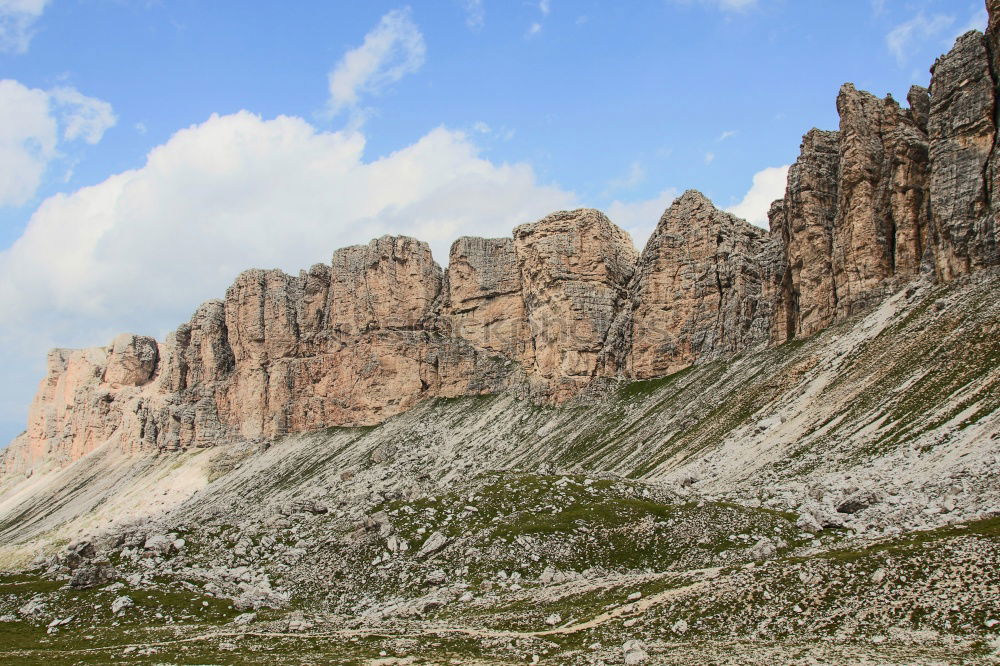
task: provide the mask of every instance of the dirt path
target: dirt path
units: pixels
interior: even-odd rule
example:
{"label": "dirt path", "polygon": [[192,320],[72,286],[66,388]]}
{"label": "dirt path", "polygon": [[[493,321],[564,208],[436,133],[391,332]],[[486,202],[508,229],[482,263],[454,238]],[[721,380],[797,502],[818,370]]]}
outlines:
{"label": "dirt path", "polygon": [[689,585],[669,589],[607,611],[588,620],[552,629],[537,631],[498,630],[484,628],[443,626],[428,626],[420,632],[404,630],[384,630],[377,627],[326,631],[317,633],[293,632],[230,631],[208,632],[194,636],[151,642],[99,646],[69,650],[22,650],[0,651],[0,656],[29,656],[41,653],[52,655],[77,655],[145,648],[164,648],[180,644],[248,637],[267,638],[290,638],[304,640],[331,638],[390,638],[412,637],[416,635],[459,635],[477,638],[540,638],[548,636],[567,635],[589,630],[623,617],[638,617],[650,609],[679,596],[707,586],[710,581],[704,579]]}

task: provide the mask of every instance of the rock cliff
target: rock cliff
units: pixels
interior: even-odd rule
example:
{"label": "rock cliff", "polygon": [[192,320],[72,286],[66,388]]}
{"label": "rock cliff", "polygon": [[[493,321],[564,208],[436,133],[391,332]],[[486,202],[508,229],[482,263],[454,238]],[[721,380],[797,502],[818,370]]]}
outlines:
{"label": "rock cliff", "polygon": [[239,275],[222,300],[208,301],[161,344],[144,336],[120,335],[108,347],[50,353],[48,373],[30,410],[27,429],[2,456],[0,468],[11,474],[71,462],[108,441],[125,450],[186,448],[230,441],[266,439],[339,425],[376,425],[425,399],[511,391],[540,401],[563,402],[596,383],[663,376],[699,362],[810,335],[870,307],[915,279],[947,281],[999,263],[1000,168],[997,123],[1000,3],[990,0],[988,33],[968,32],[933,66],[930,90],[911,88],[905,109],[890,96],[879,98],[845,83],[836,100],[841,123],[837,131],[810,130],[789,173],[785,195],[771,206],[768,232],[717,209],[700,193],[688,190],[667,209],[645,248],[638,254],[627,234],[597,210],[562,211],[516,228],[509,239],[460,238],[453,245],[446,271],[436,264],[426,243],[411,238],[387,236],[333,253],[332,260],[294,276],[278,270],[251,270]]}

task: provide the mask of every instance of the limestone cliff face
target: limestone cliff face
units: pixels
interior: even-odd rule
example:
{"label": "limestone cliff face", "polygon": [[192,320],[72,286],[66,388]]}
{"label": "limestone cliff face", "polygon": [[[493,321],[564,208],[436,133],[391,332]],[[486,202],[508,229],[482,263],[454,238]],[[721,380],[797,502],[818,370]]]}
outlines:
{"label": "limestone cliff face", "polygon": [[523,298],[521,275],[512,238],[489,239],[464,237],[455,241],[451,248],[449,266],[446,274],[445,301],[442,326],[452,336],[464,339],[476,346],[521,362],[529,361],[530,342]]}
{"label": "limestone cliff face", "polygon": [[688,366],[698,359],[733,352],[753,346],[752,324],[762,288],[758,258],[765,235],[764,231],[717,209],[700,192],[688,191],[678,198],[664,214],[640,257],[631,295],[634,307],[631,323],[630,375],[640,379],[663,376]]}
{"label": "limestone cliff face", "polygon": [[[847,316],[876,302],[885,294],[886,280],[895,275],[911,277],[918,272],[922,250],[926,242],[929,206],[927,201],[928,141],[925,132],[910,113],[901,109],[891,96],[880,99],[846,84],[838,95],[837,106],[841,117],[837,215],[833,225],[832,250],[833,292],[836,298],[836,317]],[[910,91],[910,103],[922,107],[927,92],[916,88]]]}
{"label": "limestone cliff face", "polygon": [[640,255],[627,234],[596,209],[561,211],[515,229],[510,239],[459,238],[453,245],[445,272],[436,264],[426,243],[411,238],[388,236],[334,252],[331,262],[291,275],[278,270],[249,270],[238,276],[223,298],[205,303],[161,344],[150,338],[123,334],[104,347],[50,352],[48,372],[30,409],[27,429],[0,457],[0,471],[19,473],[71,461],[106,443],[126,451],[186,448],[347,425],[375,424],[430,398],[513,391],[537,401],[565,402],[596,381],[657,378],[698,362],[815,333],[870,306],[918,277],[948,281],[1000,262],[997,239],[1000,192],[998,77],[1000,58],[1000,0],[989,0],[990,24],[986,35],[968,32],[934,65],[930,91],[913,86],[904,109],[892,97],[879,98],[846,84],[838,94],[839,130],[807,132],[788,177],[785,195],[771,206],[767,232],[717,209],[701,194],[688,190],[669,207]]}
{"label": "limestone cliff face", "polygon": [[936,239],[935,264],[939,277],[948,280],[997,261],[997,232],[995,196],[991,197],[996,171],[996,160],[993,155],[996,136],[996,86],[991,69],[992,58],[987,47],[998,38],[994,32],[987,38],[973,30],[960,37],[951,51],[937,60],[932,70],[931,104],[928,128],[931,145],[930,193],[933,229]]}
{"label": "limestone cliff face", "polygon": [[772,221],[784,247],[786,269],[781,278],[783,288],[779,297],[788,318],[777,325],[784,330],[775,334],[776,341],[782,342],[793,337],[810,335],[829,325],[837,309],[832,268],[833,240],[833,226],[837,212],[839,166],[840,162],[839,133],[812,130],[803,137],[799,158],[789,169],[786,194],[777,220]]}
{"label": "limestone cliff face", "polygon": [[582,209],[550,215],[536,223],[518,226],[514,231],[514,244],[522,286],[522,294],[530,344],[526,359],[529,374],[543,393],[559,399],[570,397],[598,373],[598,360],[635,268],[637,253],[628,234],[610,222],[605,215],[596,210]]}

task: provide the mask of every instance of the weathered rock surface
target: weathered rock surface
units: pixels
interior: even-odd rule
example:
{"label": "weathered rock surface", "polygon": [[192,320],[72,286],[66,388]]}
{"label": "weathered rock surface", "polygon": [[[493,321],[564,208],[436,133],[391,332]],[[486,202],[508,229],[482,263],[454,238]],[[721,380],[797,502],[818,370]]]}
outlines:
{"label": "weathered rock surface", "polygon": [[784,203],[775,211],[778,217],[774,233],[781,235],[786,269],[780,280],[783,288],[777,297],[780,304],[777,309],[785,313],[785,318],[775,321],[775,341],[779,343],[794,337],[810,335],[831,324],[837,309],[832,267],[833,227],[837,212],[839,162],[840,164],[839,133],[813,130],[804,136],[799,159],[790,167]]}
{"label": "weathered rock surface", "polygon": [[527,367],[530,375],[543,387],[541,391],[559,398],[568,398],[583,386],[597,373],[599,357],[617,312],[625,298],[627,286],[635,269],[637,253],[628,234],[612,223],[600,212],[591,208],[553,214],[535,223],[518,226],[514,231],[514,245],[521,276],[524,307],[529,329],[530,351]]}
{"label": "weathered rock surface", "polygon": [[645,249],[638,255],[628,235],[595,209],[566,210],[516,228],[511,239],[459,238],[452,247],[446,272],[435,263],[427,243],[393,235],[336,251],[330,261],[293,276],[278,270],[250,270],[239,275],[222,300],[207,301],[162,344],[144,336],[122,335],[107,347],[50,353],[48,373],[30,410],[27,429],[2,455],[0,470],[25,475],[40,466],[62,466],[107,443],[125,451],[213,446],[219,442],[265,439],[335,426],[377,424],[427,399],[512,391],[540,401],[559,402],[571,399],[593,383],[659,377],[702,361],[810,335],[877,304],[915,279],[950,280],[999,263],[1000,165],[996,145],[1000,8],[991,0],[988,33],[968,32],[934,65],[930,92],[914,85],[907,97],[909,109],[844,84],[837,99],[839,131],[810,130],[789,173],[785,195],[771,206],[769,233],[720,211],[698,192],[688,191],[667,209]]}
{"label": "weathered rock surface", "polygon": [[530,346],[523,298],[521,277],[513,242],[511,238],[489,239],[462,237],[455,241],[451,249],[449,266],[446,275],[446,303],[444,315],[449,319],[445,324],[451,335],[462,338],[479,347],[496,352],[520,361],[527,359]]}
{"label": "weathered rock surface", "polygon": [[[837,103],[841,119],[837,218],[833,226],[832,251],[833,291],[836,301],[836,316],[843,317],[869,306],[885,295],[887,279],[898,274],[911,277],[917,273],[927,236],[928,203],[927,199],[928,143],[926,135],[912,114],[902,110],[890,95],[881,100],[846,83],[842,88]],[[927,92],[914,87],[909,94],[911,103],[921,108]]]}
{"label": "weathered rock surface", "polygon": [[933,226],[937,239],[935,259],[937,273],[944,281],[997,262],[997,225],[991,199],[996,161],[991,162],[996,136],[996,87],[991,70],[991,58],[986,45],[997,38],[994,31],[988,39],[976,30],[961,35],[951,51],[937,60],[932,70],[930,118],[928,123],[931,157],[930,194]]}
{"label": "weathered rock surface", "polygon": [[717,209],[700,192],[688,191],[678,198],[664,214],[640,258],[631,296],[635,307],[631,327],[630,375],[642,379],[666,375],[686,367],[699,358],[708,358],[754,346],[751,331],[754,311],[760,299],[760,272],[757,259],[765,235],[764,231]]}

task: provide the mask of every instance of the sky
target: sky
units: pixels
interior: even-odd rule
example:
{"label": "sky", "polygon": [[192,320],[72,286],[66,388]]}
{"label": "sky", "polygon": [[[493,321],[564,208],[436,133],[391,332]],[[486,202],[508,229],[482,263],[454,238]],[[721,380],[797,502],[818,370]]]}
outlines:
{"label": "sky", "polygon": [[719,206],[764,227],[769,203],[782,195],[787,167],[797,157],[801,136],[812,127],[837,129],[836,93],[843,82],[903,101],[911,84],[929,85],[929,67],[964,31],[986,26],[982,0],[634,0],[465,0],[248,2],[228,0],[0,0],[0,371],[0,447],[24,429],[28,405],[44,372],[48,348],[104,345],[123,330],[163,338],[207,299],[222,297],[237,273],[252,266],[296,271],[329,259],[335,249],[389,233],[413,235],[430,243],[437,261],[446,266],[449,244],[460,235],[507,236],[513,227],[557,210],[584,206],[602,209],[642,246],[664,209],[685,189],[698,188]]}

